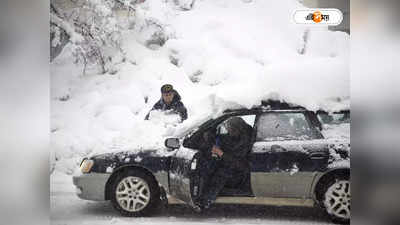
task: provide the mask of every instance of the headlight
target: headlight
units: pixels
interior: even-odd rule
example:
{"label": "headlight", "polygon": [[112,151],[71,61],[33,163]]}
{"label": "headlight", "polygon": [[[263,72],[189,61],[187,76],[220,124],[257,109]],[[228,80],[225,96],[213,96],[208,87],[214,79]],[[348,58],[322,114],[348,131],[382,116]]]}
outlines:
{"label": "headlight", "polygon": [[94,163],[94,161],[92,161],[94,160],[84,159],[80,166],[80,169],[82,173],[89,173]]}

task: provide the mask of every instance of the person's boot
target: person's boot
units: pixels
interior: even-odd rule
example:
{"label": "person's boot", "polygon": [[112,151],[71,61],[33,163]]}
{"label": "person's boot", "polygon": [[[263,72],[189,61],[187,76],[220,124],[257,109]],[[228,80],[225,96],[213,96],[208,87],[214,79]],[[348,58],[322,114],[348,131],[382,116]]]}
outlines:
{"label": "person's boot", "polygon": [[207,199],[205,200],[204,201],[202,205],[203,210],[208,210],[211,206],[211,204],[215,201]]}
{"label": "person's boot", "polygon": [[192,207],[194,211],[198,213],[202,212],[203,207],[202,206],[201,204],[196,204]]}
{"label": "person's boot", "polygon": [[218,194],[218,187],[215,187],[215,186],[210,190],[209,190],[207,194],[206,193],[200,202],[200,207],[202,210],[206,210],[210,208],[211,206],[215,201]]}

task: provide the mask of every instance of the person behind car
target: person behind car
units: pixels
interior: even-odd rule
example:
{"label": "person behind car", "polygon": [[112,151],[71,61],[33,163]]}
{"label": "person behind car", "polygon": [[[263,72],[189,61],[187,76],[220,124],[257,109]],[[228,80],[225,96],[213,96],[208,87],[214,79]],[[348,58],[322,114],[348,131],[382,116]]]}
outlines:
{"label": "person behind car", "polygon": [[187,119],[188,118],[187,111],[186,107],[184,105],[181,100],[181,97],[177,91],[172,88],[174,87],[170,84],[166,84],[161,87],[161,93],[162,95],[159,101],[158,100],[146,116],[144,120],[148,120],[150,115],[150,112],[154,110],[169,111],[170,111],[179,115],[181,119],[181,122]]}
{"label": "person behind car", "polygon": [[219,158],[221,160],[213,160],[206,162],[206,166],[202,167],[208,171],[203,171],[203,179],[205,179],[209,176],[209,180],[204,185],[200,202],[198,206],[201,209],[205,209],[209,208],[225,185],[228,184],[236,188],[241,187],[245,184],[249,175],[249,166],[247,158],[248,154],[251,149],[251,143],[252,127],[245,122],[241,117],[233,117],[225,122],[228,133],[225,135],[216,135],[214,144],[211,149],[211,153]]}

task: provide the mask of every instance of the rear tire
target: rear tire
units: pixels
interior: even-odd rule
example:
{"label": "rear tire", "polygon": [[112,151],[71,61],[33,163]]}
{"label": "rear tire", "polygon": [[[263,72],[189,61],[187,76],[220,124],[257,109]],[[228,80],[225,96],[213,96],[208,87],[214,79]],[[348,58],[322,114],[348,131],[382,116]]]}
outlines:
{"label": "rear tire", "polygon": [[117,177],[112,184],[110,197],[113,206],[121,215],[131,217],[136,217],[149,216],[156,213],[157,209],[161,203],[160,200],[160,191],[157,183],[154,179],[143,172],[138,170],[129,170],[123,172],[119,175]]}
{"label": "rear tire", "polygon": [[349,177],[347,176],[341,176],[339,177],[335,177],[330,180],[325,186],[324,193],[322,201],[322,205],[324,206],[326,212],[330,217],[332,221],[336,223],[340,223],[349,224],[350,222],[350,209],[351,197]]}

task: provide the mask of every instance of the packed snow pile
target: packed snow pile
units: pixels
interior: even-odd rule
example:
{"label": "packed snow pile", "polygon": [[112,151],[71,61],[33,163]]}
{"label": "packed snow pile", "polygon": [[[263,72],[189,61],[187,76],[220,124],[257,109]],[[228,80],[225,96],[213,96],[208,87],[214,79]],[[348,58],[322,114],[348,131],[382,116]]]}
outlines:
{"label": "packed snow pile", "polygon": [[[136,5],[135,16],[132,20],[137,22],[131,28],[123,31],[121,45],[125,60],[114,67],[112,74],[83,73],[83,66],[73,62],[73,46],[66,45],[61,54],[51,62],[51,139],[56,169],[70,173],[82,157],[96,153],[157,146],[164,142],[164,137],[171,136],[200,124],[210,117],[219,115],[226,108],[250,107],[260,104],[261,100],[270,98],[283,100],[301,105],[313,110],[322,109],[330,111],[349,107],[349,101],[332,105],[328,100],[334,98],[347,98],[349,94],[349,35],[342,32],[333,32],[323,28],[308,28],[296,25],[291,21],[293,10],[305,7],[295,0],[269,1],[220,0],[172,1],[147,0]],[[188,111],[189,119],[180,124],[173,123],[176,118],[158,113],[153,114],[153,119],[145,121],[144,117],[161,96],[160,87],[168,82],[179,92]]]}

